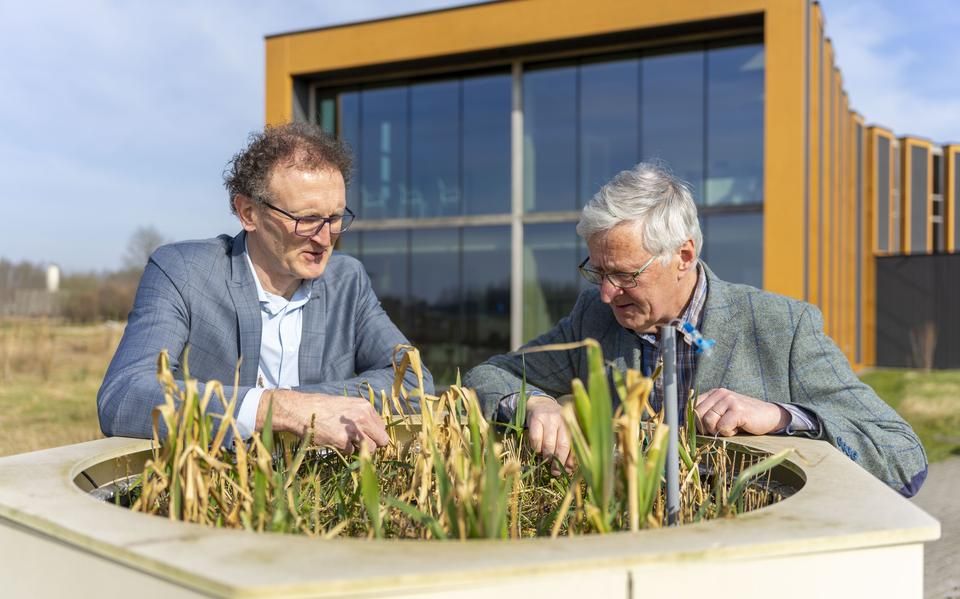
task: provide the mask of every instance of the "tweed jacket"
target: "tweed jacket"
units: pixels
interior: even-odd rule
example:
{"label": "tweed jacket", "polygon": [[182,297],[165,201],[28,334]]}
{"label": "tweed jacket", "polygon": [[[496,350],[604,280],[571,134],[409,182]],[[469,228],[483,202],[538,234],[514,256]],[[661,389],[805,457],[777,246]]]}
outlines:
{"label": "tweed jacket", "polygon": [[[717,340],[712,354],[698,358],[693,388],[701,392],[722,387],[758,399],[799,405],[815,413],[821,424],[821,436],[886,484],[908,496],[916,493],[926,476],[927,461],[922,445],[910,426],[854,374],[846,358],[824,331],[820,311],[812,305],[747,286],[721,281],[704,265],[708,286],[702,325],[703,336]],[[611,309],[600,300],[598,288],[582,291],[572,312],[548,332],[528,343],[525,347],[582,340],[589,337],[600,341],[605,359],[620,369],[641,367],[641,350],[639,336],[617,324]],[[586,380],[586,351],[579,350],[527,354],[524,359],[527,384],[555,397],[570,393],[570,383],[574,376]],[[493,418],[500,398],[519,390],[524,366],[517,352],[493,357],[465,374],[464,385],[476,388],[487,418]]]}
{"label": "tweed jacket", "polygon": [[[98,393],[98,413],[103,434],[147,438],[152,435],[151,409],[164,401],[156,375],[157,355],[166,348],[177,377],[181,377],[182,360],[188,347],[187,365],[191,376],[202,382],[216,380],[224,383],[227,400],[235,392],[240,400],[256,383],[260,358],[262,320],[255,282],[245,258],[245,232],[233,238],[225,234],[213,239],[177,243],[160,247],[150,258],[142,276],[126,329]],[[359,396],[362,384],[368,382],[375,390],[390,389],[393,381],[392,359],[396,345],[409,343],[381,307],[362,264],[350,256],[333,253],[322,276],[312,281],[311,299],[304,306],[299,362],[300,391]],[[417,385],[413,372],[406,372],[405,383],[409,388]],[[432,377],[425,371],[426,392],[433,393]],[[223,408],[213,400],[210,411],[222,413]],[[235,372],[239,362],[239,386],[234,387]]]}

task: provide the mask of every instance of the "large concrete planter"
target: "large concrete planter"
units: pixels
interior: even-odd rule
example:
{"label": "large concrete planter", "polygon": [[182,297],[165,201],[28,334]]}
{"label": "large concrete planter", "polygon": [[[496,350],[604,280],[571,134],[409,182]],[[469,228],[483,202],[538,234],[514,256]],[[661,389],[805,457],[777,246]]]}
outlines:
{"label": "large concrete planter", "polygon": [[0,459],[0,576],[3,596],[137,597],[212,596],[247,597],[376,596],[485,598],[500,596],[589,597],[838,597],[922,597],[923,543],[940,537],[939,523],[823,442],[777,437],[736,438],[737,443],[771,452],[790,446],[799,451],[780,475],[806,481],[799,493],[777,504],[730,520],[717,520],[679,528],[549,540],[445,542],[338,540],[325,542],[294,536],[211,529],[139,514],[99,501],[87,492],[93,487],[138,470],[150,443],[138,440],[113,438]]}

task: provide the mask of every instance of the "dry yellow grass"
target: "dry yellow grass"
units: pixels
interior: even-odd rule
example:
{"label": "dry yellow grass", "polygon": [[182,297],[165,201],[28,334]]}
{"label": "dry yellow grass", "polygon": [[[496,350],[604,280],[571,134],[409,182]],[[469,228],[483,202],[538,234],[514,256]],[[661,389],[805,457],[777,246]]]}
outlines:
{"label": "dry yellow grass", "polygon": [[122,326],[112,325],[72,326],[43,321],[0,321],[0,446],[0,456],[31,451],[101,438],[96,410],[96,393],[122,332]]}

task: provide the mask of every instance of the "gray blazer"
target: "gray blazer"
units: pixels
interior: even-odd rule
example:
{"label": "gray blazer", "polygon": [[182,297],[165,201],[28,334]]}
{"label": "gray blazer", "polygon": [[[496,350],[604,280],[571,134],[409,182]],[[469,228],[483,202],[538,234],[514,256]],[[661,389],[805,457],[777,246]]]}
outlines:
{"label": "gray blazer", "polygon": [[[702,391],[722,387],[762,400],[797,404],[816,414],[822,425],[822,437],[888,485],[908,496],[915,494],[926,476],[927,462],[922,445],[910,426],[853,373],[848,361],[823,330],[821,311],[812,305],[747,286],[728,283],[717,278],[704,264],[708,285],[702,328],[703,335],[718,342],[710,356],[699,356],[693,388]],[[524,347],[594,338],[600,341],[605,359],[620,368],[641,368],[640,340],[636,334],[618,325],[610,308],[601,302],[597,288],[583,291],[571,313],[550,330]],[[580,350],[526,354],[525,358],[526,382],[554,397],[569,393],[572,377],[586,378],[586,351]],[[519,390],[523,367],[518,353],[496,356],[466,373],[463,384],[477,389],[487,418],[492,418],[502,397]]]}
{"label": "gray blazer", "polygon": [[[179,377],[184,350],[189,347],[187,363],[191,376],[201,381],[218,380],[224,383],[228,400],[236,389],[239,399],[257,383],[262,322],[255,282],[245,258],[245,232],[233,238],[223,235],[213,239],[177,243],[160,247],[151,257],[143,273],[126,329],[98,393],[98,413],[103,434],[147,438],[152,435],[151,408],[163,402],[163,392],[156,378],[157,356],[165,348]],[[303,326],[299,357],[300,391],[359,396],[361,383],[369,382],[375,390],[390,389],[393,379],[391,360],[396,345],[409,343],[381,307],[362,264],[351,257],[334,252],[322,276],[312,281],[312,296],[303,309]],[[426,391],[433,394],[432,376],[424,370]],[[417,385],[412,371],[404,376],[408,388]],[[240,361],[239,386],[234,390],[235,368]],[[211,402],[212,411],[223,412],[217,402]]]}

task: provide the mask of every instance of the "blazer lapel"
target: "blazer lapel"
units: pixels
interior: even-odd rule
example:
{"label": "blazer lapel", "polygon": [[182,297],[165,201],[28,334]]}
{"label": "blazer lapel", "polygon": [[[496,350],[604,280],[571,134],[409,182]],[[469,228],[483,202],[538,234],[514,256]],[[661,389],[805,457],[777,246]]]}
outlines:
{"label": "blazer lapel", "polygon": [[714,388],[723,387],[731,361],[734,356],[742,333],[735,325],[740,308],[736,295],[732,293],[728,284],[717,278],[704,263],[703,265],[708,281],[707,299],[705,303],[701,332],[705,338],[714,339],[716,343],[710,356],[699,356],[694,383],[694,389],[701,393]]}
{"label": "blazer lapel", "polygon": [[313,285],[310,299],[303,308],[303,317],[301,339],[299,354],[299,372],[300,384],[314,384],[322,381],[323,354],[326,329],[326,299],[327,286],[322,283],[322,279],[315,279]]}
{"label": "blazer lapel", "polygon": [[245,232],[241,232],[234,239],[231,255],[231,278],[226,284],[236,311],[237,317],[240,361],[240,385],[255,386],[257,377],[262,330],[262,321],[255,283],[246,260],[245,243]]}

